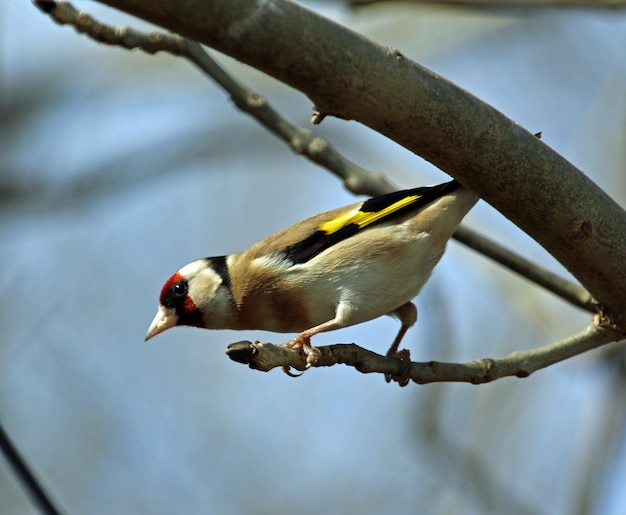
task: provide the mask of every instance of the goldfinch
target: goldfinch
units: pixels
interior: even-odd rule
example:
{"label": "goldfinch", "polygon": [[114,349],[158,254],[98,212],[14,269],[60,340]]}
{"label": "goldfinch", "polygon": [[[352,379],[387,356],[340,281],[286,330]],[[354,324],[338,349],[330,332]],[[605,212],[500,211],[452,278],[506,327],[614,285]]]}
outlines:
{"label": "goldfinch", "polygon": [[304,349],[309,365],[315,363],[316,355],[309,341],[316,334],[358,324],[385,315],[397,318],[402,325],[387,354],[391,356],[407,356],[397,351],[405,332],[417,321],[417,309],[411,301],[419,292],[444,252],[447,242],[463,218],[478,200],[475,194],[454,180],[437,186],[415,188],[383,195],[310,217],[262,240],[243,252],[193,261],[176,272],[163,286],[157,313],[147,332],[146,340],[174,326],[183,325],[211,329],[264,330],[282,333],[298,333],[286,346]]}

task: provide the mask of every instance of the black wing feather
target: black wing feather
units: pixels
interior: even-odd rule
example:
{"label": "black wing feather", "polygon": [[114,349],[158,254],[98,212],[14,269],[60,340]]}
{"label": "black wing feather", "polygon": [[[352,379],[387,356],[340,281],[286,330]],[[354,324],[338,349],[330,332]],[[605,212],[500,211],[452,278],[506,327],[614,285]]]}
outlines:
{"label": "black wing feather", "polygon": [[363,225],[348,222],[337,230],[330,232],[319,229],[314,232],[304,239],[283,249],[280,253],[287,259],[295,264],[303,264],[332,246],[366,228],[392,219],[417,210],[454,191],[462,185],[454,180],[447,183],[429,187],[420,187],[395,192],[371,198],[365,201],[359,209],[359,213],[374,213],[379,212],[408,197],[416,196],[416,199],[407,205],[393,211],[373,222]]}

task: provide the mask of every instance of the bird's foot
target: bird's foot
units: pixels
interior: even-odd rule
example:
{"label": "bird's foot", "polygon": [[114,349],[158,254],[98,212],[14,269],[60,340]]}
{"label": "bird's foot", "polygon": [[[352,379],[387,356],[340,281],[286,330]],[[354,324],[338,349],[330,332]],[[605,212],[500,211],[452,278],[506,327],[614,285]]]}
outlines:
{"label": "bird's foot", "polygon": [[411,366],[410,351],[407,349],[403,349],[399,351],[394,351],[393,352],[391,348],[387,353],[387,357],[390,357],[399,359],[405,363],[405,367],[402,373],[398,375],[385,374],[385,379],[387,383],[391,382],[392,380],[398,383],[402,387],[406,386],[410,382],[411,374]]}
{"label": "bird's foot", "polygon": [[[304,336],[300,334],[283,346],[292,349],[302,349],[306,356],[306,365],[305,369],[308,369],[313,366],[317,365],[321,354],[319,350],[311,345],[310,341],[310,337]],[[288,375],[292,377],[298,377],[303,374],[293,374],[290,370],[289,365],[283,366],[283,371]]]}
{"label": "bird's foot", "polygon": [[306,367],[307,369],[318,364],[321,356],[321,352],[318,348],[314,347],[309,344],[308,346],[303,346],[303,350],[306,355],[306,360],[307,362]]}
{"label": "bird's foot", "polygon": [[283,372],[290,377],[296,378],[302,376],[304,372],[296,373],[291,372],[291,367],[288,365],[283,365],[282,368]]}

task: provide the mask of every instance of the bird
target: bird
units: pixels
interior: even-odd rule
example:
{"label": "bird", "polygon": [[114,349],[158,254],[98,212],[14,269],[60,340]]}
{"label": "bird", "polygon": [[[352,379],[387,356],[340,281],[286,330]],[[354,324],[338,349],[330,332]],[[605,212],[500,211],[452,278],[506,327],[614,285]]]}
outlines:
{"label": "bird", "polygon": [[413,302],[444,253],[448,241],[465,216],[479,199],[475,194],[455,180],[434,186],[423,186],[389,193],[309,217],[263,239],[242,252],[198,259],[182,267],[167,280],[161,290],[158,309],[145,337],[146,341],[175,326],[190,326],[209,329],[264,330],[280,333],[297,333],[285,346],[303,350],[307,356],[307,367],[316,364],[319,354],[311,344],[311,338],[317,334],[358,324],[386,315],[399,319],[401,326],[386,355],[410,361],[407,350],[398,350],[405,333],[417,321],[417,308]]}

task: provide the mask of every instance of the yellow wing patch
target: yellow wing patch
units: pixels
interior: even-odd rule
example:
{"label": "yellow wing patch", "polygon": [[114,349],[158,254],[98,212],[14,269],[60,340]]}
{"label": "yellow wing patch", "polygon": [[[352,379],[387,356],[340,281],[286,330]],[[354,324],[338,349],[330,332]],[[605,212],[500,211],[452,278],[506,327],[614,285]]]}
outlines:
{"label": "yellow wing patch", "polygon": [[340,215],[320,225],[319,229],[327,234],[331,234],[350,224],[354,224],[361,228],[365,227],[413,203],[420,198],[421,195],[414,195],[405,197],[386,207],[377,211],[370,212],[366,212],[356,209]]}
{"label": "yellow wing patch", "polygon": [[320,230],[328,234],[331,234],[335,232],[351,222],[360,212],[358,208],[353,210],[346,213],[340,215],[324,223],[319,226],[319,230]]}

